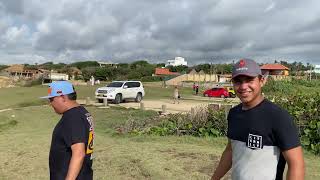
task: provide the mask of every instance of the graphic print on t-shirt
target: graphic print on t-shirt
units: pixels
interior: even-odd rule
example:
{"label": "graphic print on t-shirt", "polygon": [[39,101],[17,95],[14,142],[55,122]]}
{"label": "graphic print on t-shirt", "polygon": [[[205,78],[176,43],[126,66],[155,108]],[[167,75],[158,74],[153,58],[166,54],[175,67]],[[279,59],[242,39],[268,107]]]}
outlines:
{"label": "graphic print on t-shirt", "polygon": [[93,118],[90,113],[86,113],[86,117],[88,118],[86,118],[90,126],[89,131],[88,143],[87,145],[86,154],[91,154],[90,160],[91,159],[93,158],[92,153],[93,153],[94,137],[94,131]]}
{"label": "graphic print on t-shirt", "polygon": [[249,133],[248,137],[247,146],[248,147],[252,149],[262,149],[263,147],[263,145],[262,136]]}

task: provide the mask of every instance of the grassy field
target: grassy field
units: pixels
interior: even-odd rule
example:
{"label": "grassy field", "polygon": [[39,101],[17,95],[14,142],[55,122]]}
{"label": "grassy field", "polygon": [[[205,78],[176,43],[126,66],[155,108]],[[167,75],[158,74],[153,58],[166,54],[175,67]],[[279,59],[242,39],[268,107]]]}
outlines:
{"label": "grassy field", "polygon": [[[209,179],[218,160],[220,155],[224,148],[226,140],[225,138],[198,138],[187,136],[180,137],[138,136],[121,135],[117,134],[115,129],[120,125],[130,119],[138,120],[158,115],[152,111],[143,111],[131,109],[126,110],[121,108],[100,109],[93,107],[87,107],[94,117],[95,121],[96,134],[94,167],[95,179]],[[48,179],[48,156],[52,130],[60,117],[54,113],[51,107],[43,105],[48,103],[37,98],[46,94],[46,87],[38,86],[27,88],[18,88],[0,89],[0,95],[2,99],[0,102],[0,109],[11,108],[14,109],[0,112],[0,179],[13,179],[22,180],[29,179],[36,180]],[[320,170],[320,158],[309,153],[305,152],[307,168],[307,179],[320,179],[319,168]],[[167,98],[171,97],[172,89],[164,90],[159,87],[146,85],[146,90],[148,94],[145,98]],[[96,87],[76,86],[80,99],[89,96],[93,98],[93,93]],[[185,88],[183,91],[191,94],[191,89]],[[30,105],[42,105],[42,106],[33,106],[27,107]]]}
{"label": "grassy field", "polygon": [[[13,108],[22,107],[26,107],[34,105],[42,105],[48,103],[38,97],[47,96],[47,86],[40,85],[38,86],[29,87],[5,88],[0,88],[0,97],[2,98],[0,102],[0,109]],[[159,83],[144,83],[146,95],[143,99],[172,99],[173,93],[173,87],[164,88],[159,85]],[[97,88],[103,86],[104,84],[99,85],[91,86],[76,86],[75,88],[78,94],[78,99],[84,99],[89,96],[93,101],[95,98],[94,93]],[[183,87],[185,88],[180,88],[180,93],[184,98],[193,97],[192,93],[192,89],[187,87]]]}

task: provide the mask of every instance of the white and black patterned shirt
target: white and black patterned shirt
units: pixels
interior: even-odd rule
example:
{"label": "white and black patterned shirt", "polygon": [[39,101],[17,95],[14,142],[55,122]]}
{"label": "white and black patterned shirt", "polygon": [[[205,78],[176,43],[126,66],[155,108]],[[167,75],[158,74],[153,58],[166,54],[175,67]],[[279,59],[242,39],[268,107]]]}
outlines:
{"label": "white and black patterned shirt", "polygon": [[231,140],[232,152],[232,180],[267,180],[282,179],[285,163],[285,161],[281,153],[282,151],[294,148],[300,145],[297,129],[291,116],[284,110],[268,100],[263,100],[260,104],[253,108],[248,110],[243,110],[241,104],[231,109],[228,116],[228,130],[227,137]]}

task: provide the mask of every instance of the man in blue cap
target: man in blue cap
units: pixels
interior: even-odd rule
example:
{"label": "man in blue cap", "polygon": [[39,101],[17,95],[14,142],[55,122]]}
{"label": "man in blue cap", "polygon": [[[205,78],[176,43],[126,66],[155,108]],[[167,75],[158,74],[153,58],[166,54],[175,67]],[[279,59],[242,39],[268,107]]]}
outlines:
{"label": "man in blue cap", "polygon": [[221,157],[219,164],[212,177],[212,180],[220,180],[232,167],[232,174],[231,176],[233,180],[282,180],[283,173],[286,162],[288,164],[287,179],[292,180],[304,180],[304,162],[302,149],[299,140],[297,129],[291,116],[286,111],[263,97],[262,90],[265,80],[262,75],[261,70],[257,63],[250,59],[242,59],[234,65],[232,72],[232,80],[235,91],[241,102],[240,104],[230,110],[228,117],[228,130],[227,135],[228,139],[228,143]]}
{"label": "man in blue cap", "polygon": [[49,99],[51,105],[57,114],[62,114],[62,117],[55,127],[53,131],[49,159],[50,179],[53,180],[93,180],[92,159],[94,135],[93,118],[87,110],[76,102],[77,95],[72,84],[67,81],[56,81],[49,84],[48,94],[49,95],[41,98]]}

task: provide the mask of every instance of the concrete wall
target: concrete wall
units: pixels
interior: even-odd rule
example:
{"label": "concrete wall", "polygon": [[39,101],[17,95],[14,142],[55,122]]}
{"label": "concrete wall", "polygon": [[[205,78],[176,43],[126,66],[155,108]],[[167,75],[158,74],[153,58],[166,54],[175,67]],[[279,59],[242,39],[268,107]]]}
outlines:
{"label": "concrete wall", "polygon": [[181,75],[175,78],[171,79],[167,81],[166,80],[166,85],[182,85],[183,80],[184,81],[201,82],[218,82],[218,75],[214,74],[200,74],[197,73],[193,74],[187,74]]}

